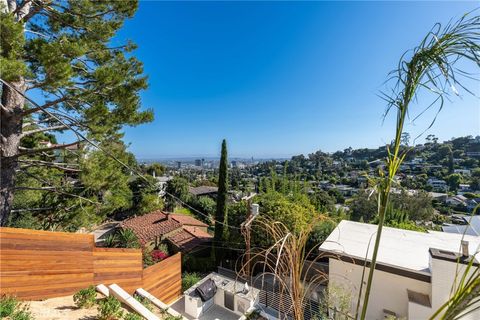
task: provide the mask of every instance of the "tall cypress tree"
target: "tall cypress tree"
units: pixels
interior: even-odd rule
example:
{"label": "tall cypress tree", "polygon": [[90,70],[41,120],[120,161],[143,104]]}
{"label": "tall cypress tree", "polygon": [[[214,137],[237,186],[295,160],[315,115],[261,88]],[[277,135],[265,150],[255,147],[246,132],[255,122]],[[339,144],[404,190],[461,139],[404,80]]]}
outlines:
{"label": "tall cypress tree", "polygon": [[[226,141],[227,140],[223,139],[221,151],[221,156],[219,168],[218,192],[217,197],[217,203],[215,219],[215,231],[214,238],[215,242],[214,246],[219,246],[224,237],[225,230],[224,228],[224,224],[227,219],[227,199],[228,170],[227,147]],[[218,263],[221,259],[221,250],[215,250],[215,256]]]}

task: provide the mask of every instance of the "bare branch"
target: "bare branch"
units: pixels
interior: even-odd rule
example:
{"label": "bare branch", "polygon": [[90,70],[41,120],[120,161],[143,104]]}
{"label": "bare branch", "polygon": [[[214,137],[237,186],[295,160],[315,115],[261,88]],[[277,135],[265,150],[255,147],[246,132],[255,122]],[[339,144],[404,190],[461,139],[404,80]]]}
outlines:
{"label": "bare branch", "polygon": [[21,167],[21,169],[25,169],[34,166],[44,166],[53,168],[64,171],[73,172],[82,172],[82,170],[64,166],[67,165],[71,165],[67,163],[58,163],[45,161],[37,160],[19,160],[18,162],[26,163],[26,165]]}
{"label": "bare branch", "polygon": [[37,133],[56,130],[66,129],[68,127],[65,125],[56,125],[58,126],[54,126],[48,127],[40,128],[24,132],[21,134],[21,138],[23,138],[23,137]]}
{"label": "bare branch", "polygon": [[46,103],[41,106],[38,106],[38,107],[25,110],[22,114],[24,117],[31,114],[36,112],[41,111],[44,109],[52,107],[58,104],[67,100],[69,98],[65,96],[63,97]]}
{"label": "bare branch", "polygon": [[33,154],[41,152],[51,151],[52,150],[63,149],[67,148],[71,146],[79,145],[84,140],[80,140],[75,142],[67,144],[59,144],[49,147],[45,148],[33,149],[21,148],[19,149],[23,151],[17,156],[21,156]]}

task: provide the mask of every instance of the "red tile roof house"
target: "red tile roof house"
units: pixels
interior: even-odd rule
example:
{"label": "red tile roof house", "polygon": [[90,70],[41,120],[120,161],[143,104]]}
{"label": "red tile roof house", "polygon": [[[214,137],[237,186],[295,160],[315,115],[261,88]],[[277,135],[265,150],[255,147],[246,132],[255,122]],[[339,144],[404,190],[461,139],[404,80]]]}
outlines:
{"label": "red tile roof house", "polygon": [[138,237],[142,244],[147,245],[157,245],[162,241],[168,241],[175,251],[188,252],[200,245],[204,244],[214,237],[207,232],[208,225],[190,216],[179,214],[167,213],[159,210],[143,215],[130,218],[121,223],[121,228],[126,229],[131,229]]}

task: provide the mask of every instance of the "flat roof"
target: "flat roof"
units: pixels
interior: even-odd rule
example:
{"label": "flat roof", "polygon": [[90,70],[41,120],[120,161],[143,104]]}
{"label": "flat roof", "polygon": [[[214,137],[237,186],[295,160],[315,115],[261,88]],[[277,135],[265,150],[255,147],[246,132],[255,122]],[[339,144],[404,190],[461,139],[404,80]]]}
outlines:
{"label": "flat roof", "polygon": [[[428,249],[433,248],[459,253],[462,234],[447,233],[434,231],[429,231],[425,233],[388,227],[384,227],[382,233],[381,241],[377,258],[377,262],[399,268],[406,269],[421,273],[430,275],[429,262],[430,255]],[[369,262],[374,251],[373,249],[378,225],[342,220],[320,247],[320,250],[333,253],[345,255],[363,260],[367,257]],[[470,254],[476,254],[477,261],[480,256],[478,253],[480,249],[480,237],[471,236],[465,235],[464,240],[469,241],[469,250]]]}

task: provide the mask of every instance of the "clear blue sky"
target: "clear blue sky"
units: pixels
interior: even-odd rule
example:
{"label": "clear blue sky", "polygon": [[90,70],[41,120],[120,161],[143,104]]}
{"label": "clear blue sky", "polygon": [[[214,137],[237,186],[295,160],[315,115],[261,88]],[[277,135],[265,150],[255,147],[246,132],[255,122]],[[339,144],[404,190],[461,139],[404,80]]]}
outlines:
{"label": "clear blue sky", "polygon": [[[378,147],[393,137],[393,114],[382,124],[385,103],[377,96],[389,71],[395,67],[402,53],[418,44],[435,22],[447,23],[451,17],[458,17],[478,6],[478,2],[186,2],[159,2],[141,2],[136,16],[126,23],[116,40],[130,39],[139,45],[136,56],[143,61],[150,86],[142,95],[143,105],[155,109],[155,122],[126,129],[125,141],[131,143],[130,150],[140,158],[187,156],[218,156],[222,137],[228,140],[230,156],[281,157],[318,150],[333,151],[350,147]],[[461,91],[462,97],[454,99],[454,103],[447,103],[430,131],[442,140],[456,136],[480,134],[479,100]],[[407,130],[414,136],[425,129],[433,116],[430,112],[423,119],[408,125]],[[471,87],[480,97],[480,86],[477,82]]]}

